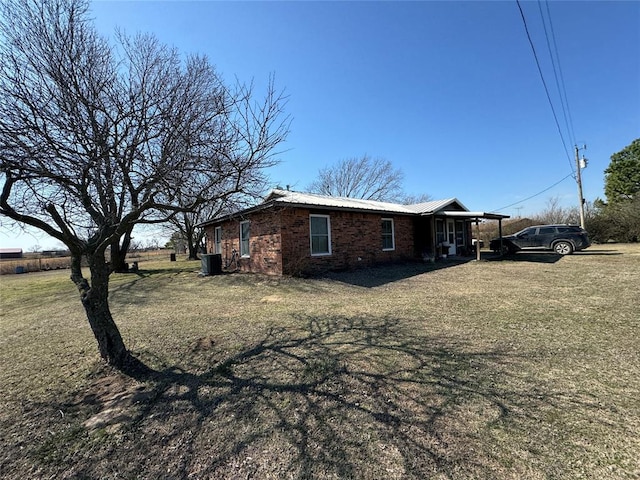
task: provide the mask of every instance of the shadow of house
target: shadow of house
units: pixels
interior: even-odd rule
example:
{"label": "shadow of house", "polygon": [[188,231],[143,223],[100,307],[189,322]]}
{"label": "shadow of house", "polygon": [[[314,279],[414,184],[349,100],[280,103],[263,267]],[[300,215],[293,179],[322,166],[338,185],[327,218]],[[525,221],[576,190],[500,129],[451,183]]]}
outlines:
{"label": "shadow of house", "polygon": [[417,262],[419,261],[397,263],[384,265],[375,265],[368,267],[337,272],[327,272],[322,274],[322,278],[327,278],[339,282],[366,288],[372,288],[381,286],[390,283],[446,268],[454,267],[475,260],[475,257],[465,256],[458,256],[435,262]]}

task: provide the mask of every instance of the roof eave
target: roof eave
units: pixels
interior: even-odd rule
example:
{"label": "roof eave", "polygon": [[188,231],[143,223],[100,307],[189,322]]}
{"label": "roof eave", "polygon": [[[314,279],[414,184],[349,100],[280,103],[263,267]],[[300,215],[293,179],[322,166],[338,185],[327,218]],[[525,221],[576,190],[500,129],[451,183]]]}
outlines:
{"label": "roof eave", "polygon": [[234,218],[241,217],[248,214],[268,208],[274,205],[276,201],[269,201],[271,202],[262,203],[255,206],[251,207],[238,211],[218,217],[204,221],[196,225],[198,227],[205,227],[213,224],[218,223],[229,220]]}
{"label": "roof eave", "polygon": [[489,212],[471,211],[440,211],[431,214],[433,214],[451,217],[468,218],[480,218],[487,219],[500,220],[510,218],[510,216],[502,214]]}

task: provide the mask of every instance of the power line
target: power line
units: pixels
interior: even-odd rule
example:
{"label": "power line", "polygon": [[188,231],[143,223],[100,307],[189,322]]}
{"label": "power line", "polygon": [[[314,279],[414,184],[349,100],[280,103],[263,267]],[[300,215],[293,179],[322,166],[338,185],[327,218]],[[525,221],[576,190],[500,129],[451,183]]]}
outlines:
{"label": "power line", "polygon": [[563,97],[566,104],[566,112],[565,123],[568,123],[567,128],[573,144],[577,144],[575,137],[572,118],[567,95],[565,85],[559,54],[549,7],[549,1],[547,0],[545,2],[547,13],[555,54],[557,60],[560,82],[562,87],[561,100]]}
{"label": "power line", "polygon": [[[568,135],[573,139],[575,138],[563,76],[559,58],[557,45],[551,19],[548,1],[546,1],[546,7],[552,41],[550,41],[549,34],[541,4],[541,0],[537,0],[543,25],[547,46],[551,60],[557,89],[560,97],[564,120]],[[570,177],[574,177],[575,173],[574,167],[553,103],[548,87],[543,74],[541,66],[528,26],[520,1],[516,0],[518,6],[525,30],[536,64],[554,119],[570,167],[571,173],[544,189],[532,195],[511,204],[498,208],[494,212],[518,205],[534,198],[550,190]],[[552,48],[552,42],[555,52],[555,60]]]}
{"label": "power line", "polygon": [[571,159],[568,153],[569,151],[563,135],[549,91],[543,74],[536,50],[531,37],[523,10],[519,0],[516,0],[530,46],[532,50],[539,74],[544,87],[548,102],[551,108],[557,129],[564,147],[564,150],[571,169],[572,175],[574,171]]}
{"label": "power line", "polygon": [[[573,134],[573,129],[569,127],[569,122],[568,118],[570,117],[569,108],[569,102],[566,96],[566,90],[564,90],[564,77],[562,80],[563,89],[560,88],[560,82],[558,79],[558,70],[562,76],[562,69],[560,65],[560,58],[558,54],[558,48],[553,30],[553,25],[551,22],[551,14],[549,10],[549,4],[547,1],[547,15],[551,32],[552,39],[556,54],[554,58],[549,39],[549,33],[547,30],[547,22],[545,19],[542,9],[542,4],[541,0],[538,0],[538,9],[540,12],[540,18],[542,21],[542,27],[544,30],[544,35],[547,42],[547,49],[549,52],[549,57],[551,60],[551,65],[556,83],[556,87],[558,90],[558,95],[560,98],[560,104],[564,118],[564,123],[571,138],[570,139],[575,144],[575,137]],[[569,161],[569,169],[573,169],[573,162]]]}
{"label": "power line", "polygon": [[573,172],[572,172],[550,186],[539,192],[535,194],[523,199],[508,205],[492,210],[494,213],[511,207],[518,204],[523,203],[544,193],[561,183],[568,178],[573,176]]}
{"label": "power line", "polygon": [[[559,76],[558,72],[560,69],[560,61],[557,52],[557,46],[555,42],[555,38],[552,31],[553,42],[556,47],[556,53],[555,58],[552,50],[551,43],[547,29],[547,23],[542,8],[542,2],[538,0],[538,5],[543,27],[545,37],[554,76],[556,86],[560,100],[567,133],[571,136],[571,129],[569,128],[568,115],[568,103],[560,86]],[[549,11],[547,7],[548,20],[551,25],[551,21]],[[574,144],[576,143],[572,135],[570,139]]]}

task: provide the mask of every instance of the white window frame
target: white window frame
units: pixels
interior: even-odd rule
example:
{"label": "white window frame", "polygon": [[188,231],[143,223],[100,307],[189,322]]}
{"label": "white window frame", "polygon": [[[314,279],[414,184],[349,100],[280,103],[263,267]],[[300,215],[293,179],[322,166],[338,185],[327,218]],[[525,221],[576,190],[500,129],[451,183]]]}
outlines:
{"label": "white window frame", "polygon": [[[393,218],[382,218],[381,220],[381,224],[385,222],[390,222],[391,224],[391,248],[382,248],[383,251],[394,251],[395,249],[395,229],[394,222]],[[382,234],[383,239],[385,236],[384,230]]]}
{"label": "white window frame", "polygon": [[[240,247],[239,245],[240,253],[241,258],[246,258],[250,257],[250,221],[241,221],[239,226],[240,232],[239,230]],[[243,226],[248,224],[247,238],[243,240]],[[246,252],[242,249],[245,241],[247,245]]]}
{"label": "white window frame", "polygon": [[217,254],[221,254],[222,252],[221,241],[222,243],[222,228],[223,227],[219,226],[214,228],[214,253]]}
{"label": "white window frame", "polygon": [[[328,256],[332,254],[331,230],[330,215],[311,214],[309,217],[310,247],[311,256]],[[314,236],[312,233],[312,218],[321,218],[326,219],[327,228],[328,252],[322,252],[314,253],[313,248],[313,240]]]}

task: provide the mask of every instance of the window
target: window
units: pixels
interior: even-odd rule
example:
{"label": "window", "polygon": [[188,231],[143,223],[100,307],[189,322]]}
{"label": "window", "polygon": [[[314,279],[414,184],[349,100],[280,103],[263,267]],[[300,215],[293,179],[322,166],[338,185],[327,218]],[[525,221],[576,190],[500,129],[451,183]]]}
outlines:
{"label": "window", "polygon": [[445,233],[444,222],[442,219],[438,218],[437,220],[436,218],[436,244],[439,245],[445,242]]}
{"label": "window", "polygon": [[465,246],[466,243],[465,238],[465,225],[464,221],[462,221],[458,220],[457,222],[456,220],[456,246],[461,247],[461,246]]}
{"label": "window", "polygon": [[222,228],[220,227],[215,227],[214,232],[214,254],[218,254],[222,253],[221,248],[222,232]]}
{"label": "window", "polygon": [[382,249],[386,251],[395,250],[394,233],[394,226],[393,219],[388,219],[382,218]]}
{"label": "window", "polygon": [[310,215],[310,237],[311,255],[331,255],[330,225],[330,218],[326,215]]}
{"label": "window", "polygon": [[244,221],[240,223],[240,257],[249,257],[249,248],[250,226],[250,221]]}
{"label": "window", "polygon": [[538,234],[541,235],[547,235],[554,234],[557,232],[556,231],[555,227],[542,227],[538,230]]}

